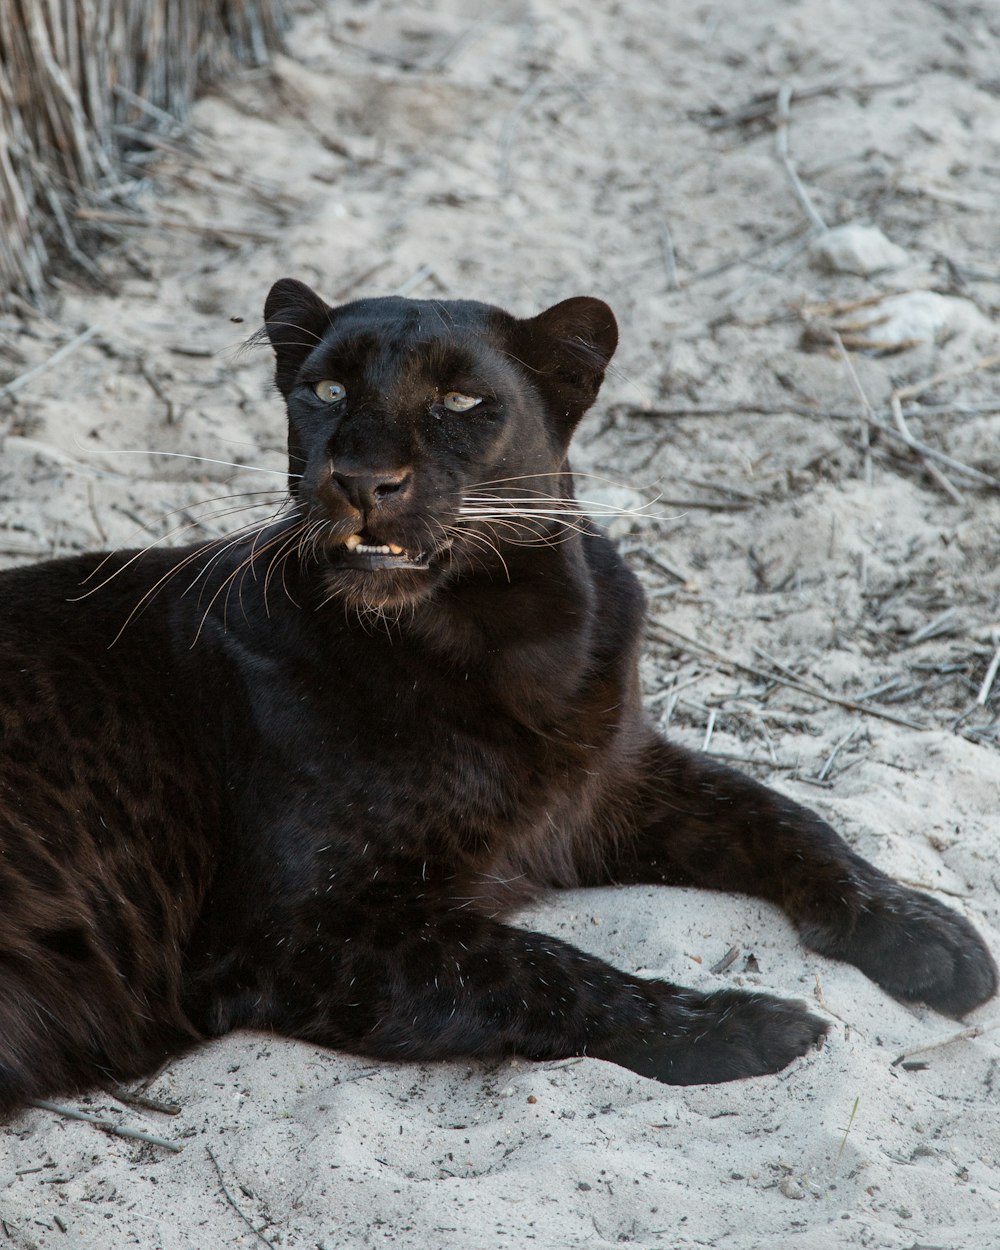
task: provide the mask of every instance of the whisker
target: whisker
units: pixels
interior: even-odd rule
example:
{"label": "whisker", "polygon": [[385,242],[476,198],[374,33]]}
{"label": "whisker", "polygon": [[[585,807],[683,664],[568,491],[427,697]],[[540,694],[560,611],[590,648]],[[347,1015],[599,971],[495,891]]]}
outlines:
{"label": "whisker", "polygon": [[[256,539],[269,525],[255,526],[250,524],[233,533],[221,536],[203,550],[210,550],[212,546],[217,548],[212,556],[198,572],[182,593],[187,594],[202,578],[206,584],[200,592],[198,603],[200,607],[210,574],[215,566],[232,550],[237,547],[248,538],[252,536]],[[272,523],[288,520],[290,518],[276,517]]]}
{"label": "whisker", "polygon": [[301,606],[292,594],[288,586],[286,577],[288,562],[295,555],[299,548],[298,543],[291,548],[281,560],[281,576],[282,588],[288,601],[297,609],[301,611]]}
{"label": "whisker", "polygon": [[[573,534],[582,534],[587,532],[566,522],[561,522],[558,530],[538,530],[523,522],[517,523],[501,519],[479,521],[494,531],[497,525],[512,533],[505,534],[502,540],[497,535],[498,541],[503,541],[507,546],[538,549],[560,545],[571,540]],[[531,536],[526,538],[525,531]]]}
{"label": "whisker", "polygon": [[[290,501],[290,497],[286,492],[277,498],[273,489],[262,490],[256,491],[241,491],[199,499],[178,506],[160,514],[149,522],[138,525],[126,539],[126,543],[134,536],[151,531],[155,526],[164,522],[169,518],[180,513],[193,513],[195,509],[239,499],[247,499],[246,508],[255,507],[273,506]],[[214,514],[207,514],[195,518],[196,522]],[[269,496],[265,499],[259,499],[258,496]]]}
{"label": "whisker", "polygon": [[464,538],[477,541],[488,550],[493,551],[500,561],[507,579],[509,583],[511,579],[508,566],[498,546],[485,535],[475,530],[461,530],[453,526],[448,528],[454,533],[459,534]]}
{"label": "whisker", "polygon": [[633,484],[603,475],[577,469],[561,469],[551,471],[518,475],[509,477],[486,480],[470,485],[469,490],[475,490],[485,487],[535,480],[541,478],[554,478],[587,479],[626,489],[651,490],[652,486],[635,487]]}
{"label": "whisker", "polygon": [[[243,600],[243,590],[247,571],[252,571],[256,581],[256,571],[254,565],[257,543],[262,533],[258,531],[254,536],[251,542],[250,553],[247,559],[243,563],[243,573],[239,580],[238,599],[244,621],[248,621],[246,610]],[[230,587],[226,595],[223,617],[224,623],[228,624],[228,604],[233,582],[235,578],[235,573],[230,579]],[[265,614],[269,616],[265,589]]]}
{"label": "whisker", "polygon": [[[565,513],[605,517],[630,516],[646,520],[667,522],[678,519],[681,514],[673,516],[662,516],[646,511],[658,501],[658,497],[637,508],[623,508],[598,500],[565,499],[535,494],[527,499],[506,496],[470,495],[463,496],[460,511],[468,515],[471,508],[483,508],[493,511],[504,510],[526,515],[557,515]],[[544,508],[544,504],[551,504],[551,508]]]}
{"label": "whisker", "polygon": [[[213,556],[206,568],[202,569],[182,594],[186,594],[203,574],[224,552],[244,539],[245,533],[237,533],[236,537],[227,536],[202,545],[187,553],[184,558],[175,564],[162,575],[152,587],[148,588],[130,612],[109,645],[109,649],[115,645],[134,618],[155,596],[166,583],[201,556],[205,555],[215,547],[231,539],[222,549]],[[126,563],[125,568],[147,552],[139,552]],[[276,522],[259,523],[255,525],[265,528]],[[253,527],[242,527],[251,532]],[[115,575],[123,570],[117,570]]]}
{"label": "whisker", "polygon": [[556,525],[562,530],[567,530],[580,534],[587,534],[588,530],[579,523],[584,518],[578,517],[575,521],[564,517],[556,518],[548,514],[537,514],[514,512],[502,516],[496,513],[478,512],[465,513],[460,510],[459,518],[489,524],[502,524],[515,529],[518,523],[526,524],[530,521],[543,522]]}
{"label": "whisker", "polygon": [[[294,553],[298,545],[298,534],[293,530],[283,547],[279,548],[272,558],[265,576],[263,586],[263,596],[266,617],[270,618],[270,613],[268,599],[269,585],[280,560],[282,568],[285,560]],[[287,596],[287,585],[285,585],[286,594]]]}
{"label": "whisker", "polygon": [[284,327],[300,331],[309,335],[313,338],[314,342],[321,342],[323,337],[307,327],[295,323],[273,319],[268,319],[264,321],[265,327]]}
{"label": "whisker", "polygon": [[[102,589],[137,561],[167,539],[178,533],[198,527],[204,518],[199,518],[193,521],[174,527],[134,554],[110,575],[101,582],[87,590],[70,602],[78,602]],[[108,553],[100,563],[84,580],[81,585],[97,576],[107,563],[121,552],[113,551]],[[239,535],[244,531],[249,531],[260,522],[249,522],[237,530],[235,534]],[[245,509],[238,507],[231,510],[226,510],[216,515],[226,515],[230,512],[238,512]],[[228,534],[215,541],[221,541],[232,536]],[[284,499],[279,504],[279,509],[284,506]]]}
{"label": "whisker", "polygon": [[[303,475],[291,473],[287,470],[269,469],[259,466],[238,463],[194,454],[174,452],[152,449],[124,449],[100,448],[100,454],[158,456],[172,458],[180,458],[254,472],[265,473],[285,479],[289,477],[300,477]],[[94,449],[89,448],[85,450],[97,455]]]}
{"label": "whisker", "polygon": [[[280,534],[268,541],[259,551],[256,547],[256,540],[262,535],[258,534],[253,541],[249,555],[230,573],[216,590],[203,614],[189,649],[193,649],[198,641],[213,607],[222,593],[226,591],[226,598],[223,605],[223,625],[227,628],[228,620],[228,604],[233,582],[240,573],[247,570],[248,565],[252,565],[256,558],[281,541],[286,535]],[[295,524],[303,524],[300,520]]]}

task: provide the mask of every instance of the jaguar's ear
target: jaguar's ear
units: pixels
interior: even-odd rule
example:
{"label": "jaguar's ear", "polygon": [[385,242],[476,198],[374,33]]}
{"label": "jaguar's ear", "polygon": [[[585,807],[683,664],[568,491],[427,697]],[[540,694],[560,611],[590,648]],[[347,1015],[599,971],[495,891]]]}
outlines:
{"label": "jaguar's ear", "polygon": [[265,330],[276,355],[275,380],[280,391],[287,395],[302,362],[322,338],[330,323],[333,310],[306,284],[291,278],[284,278],[273,284],[264,306]]}
{"label": "jaguar's ear", "polygon": [[551,399],[554,413],[572,429],[596,398],[607,366],[617,346],[618,332],[616,320],[610,308],[601,300],[590,297],[576,297],[561,302],[532,318],[519,323],[519,358],[532,371],[533,379]]}

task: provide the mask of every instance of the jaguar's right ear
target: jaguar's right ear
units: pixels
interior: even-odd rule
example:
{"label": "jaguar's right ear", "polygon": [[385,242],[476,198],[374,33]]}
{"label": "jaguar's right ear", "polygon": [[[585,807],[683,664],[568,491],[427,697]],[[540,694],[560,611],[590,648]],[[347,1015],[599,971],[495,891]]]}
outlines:
{"label": "jaguar's right ear", "polygon": [[606,303],[593,297],[575,297],[563,301],[532,318],[517,323],[516,355],[531,372],[533,379],[550,399],[554,418],[568,435],[596,398],[607,366],[617,346],[618,332],[615,317]]}
{"label": "jaguar's right ear", "polygon": [[279,390],[287,396],[302,362],[321,340],[331,321],[333,310],[307,285],[295,279],[283,277],[273,285],[267,297],[264,308],[265,330],[276,355],[275,379]]}

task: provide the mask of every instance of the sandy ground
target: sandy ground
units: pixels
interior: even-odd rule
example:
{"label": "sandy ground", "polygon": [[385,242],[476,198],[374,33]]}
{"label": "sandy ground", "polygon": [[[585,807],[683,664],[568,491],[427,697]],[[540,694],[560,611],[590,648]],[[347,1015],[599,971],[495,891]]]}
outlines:
{"label": "sandy ground", "polygon": [[[1000,623],[1000,448],[996,372],[975,365],[998,347],[1000,154],[1000,18],[990,5],[925,0],[662,3],[347,1],[301,12],[276,72],[249,74],[200,102],[187,139],[163,135],[134,228],[108,227],[105,292],[65,284],[50,317],[0,320],[0,387],[94,326],[92,337],[0,401],[0,560],[137,542],[137,529],[204,522],[194,533],[220,533],[246,516],[210,515],[280,489],[283,431],[264,352],[238,353],[273,279],[296,274],[332,298],[389,291],[486,299],[526,315],[573,293],[606,297],[622,320],[619,364],[578,442],[583,494],[624,502],[656,498],[657,522],[616,521],[616,533],[651,594],[651,640],[643,674],[656,712],[679,740],[730,758],[831,818],[864,855],[963,910],[999,949],[1000,680],[983,694]],[[641,1247],[977,1249],[1000,1244],[1000,1031],[954,1042],[894,1065],[900,1053],[950,1036],[954,1022],[891,1001],[855,971],[803,952],[783,918],[755,900],[625,888],[556,896],[525,919],[620,964],[702,987],[743,984],[810,999],[833,1020],[828,1045],[772,1079],[675,1090],[599,1062],[377,1066],[269,1037],[240,1034],[170,1065],[149,1092],[181,1108],[175,1118],[95,1095],[74,1105],[179,1143],[176,1155],[34,1109],[0,1130],[0,1246],[287,1247]],[[905,254],[868,277],[821,267],[814,249],[819,223],[877,225]],[[960,463],[931,468],[892,434],[891,395],[951,369],[949,377],[900,399],[910,435]],[[916,289],[940,295],[915,333],[893,326],[879,298]],[[776,99],[784,83],[794,88],[784,127]],[[796,193],[783,150],[796,169],[813,221]],[[967,1023],[1000,1021],[996,1002]],[[889,335],[920,340],[886,354]]]}

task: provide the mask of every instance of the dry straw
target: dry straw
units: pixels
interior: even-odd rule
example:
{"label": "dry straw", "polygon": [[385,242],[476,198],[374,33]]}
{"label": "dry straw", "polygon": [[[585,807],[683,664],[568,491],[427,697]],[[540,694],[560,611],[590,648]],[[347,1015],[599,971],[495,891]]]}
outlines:
{"label": "dry straw", "polygon": [[134,131],[166,116],[182,117],[200,85],[243,64],[264,64],[269,50],[278,45],[284,20],[284,0],[0,0],[0,305],[11,292],[39,300],[44,295],[46,267],[54,256],[65,253],[88,268],[86,227],[76,216],[78,209],[103,205],[127,196],[129,179],[122,172],[122,144],[135,148]]}

